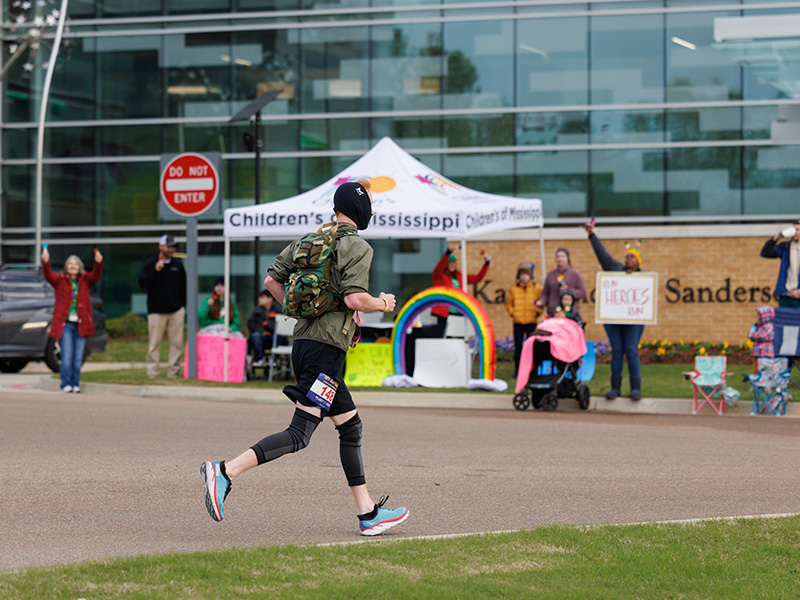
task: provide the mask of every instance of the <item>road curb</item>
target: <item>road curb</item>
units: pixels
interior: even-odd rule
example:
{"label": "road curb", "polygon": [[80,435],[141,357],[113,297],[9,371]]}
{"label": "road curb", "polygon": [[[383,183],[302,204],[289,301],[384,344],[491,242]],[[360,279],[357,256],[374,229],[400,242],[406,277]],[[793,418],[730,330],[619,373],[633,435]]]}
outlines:
{"label": "road curb", "polygon": [[[140,397],[157,398],[180,397],[214,401],[281,404],[289,401],[279,389],[266,389],[250,390],[237,388],[184,386],[176,385],[137,385],[81,383],[82,393],[111,397]],[[430,408],[485,410],[514,410],[512,402],[513,395],[510,391],[502,393],[468,394],[440,392],[433,393],[400,391],[387,389],[387,391],[363,391],[355,392],[358,405],[364,407]],[[603,397],[591,397],[588,411],[658,414],[691,414],[692,400],[671,398],[643,398],[636,402],[624,396],[608,401]],[[732,407],[725,405],[725,416],[750,416],[752,401],[739,401]],[[40,377],[36,388],[47,391],[59,391],[59,381],[49,376]],[[557,412],[581,412],[575,400],[567,398],[559,401]],[[800,418],[800,403],[789,403],[785,417]],[[699,414],[711,416],[717,414],[707,405]]]}

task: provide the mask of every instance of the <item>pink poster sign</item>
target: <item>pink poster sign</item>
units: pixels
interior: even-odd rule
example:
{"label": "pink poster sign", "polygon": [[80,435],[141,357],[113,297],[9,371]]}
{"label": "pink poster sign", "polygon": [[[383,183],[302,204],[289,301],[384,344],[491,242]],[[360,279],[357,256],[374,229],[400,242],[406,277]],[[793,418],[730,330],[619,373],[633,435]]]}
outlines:
{"label": "pink poster sign", "polygon": [[[224,366],[225,340],[224,336],[197,335],[197,378],[201,380],[225,382]],[[227,382],[244,382],[244,373],[246,349],[246,339],[231,336],[228,340],[228,373]],[[188,378],[188,361],[184,362],[184,378]],[[188,356],[188,347],[185,354]]]}

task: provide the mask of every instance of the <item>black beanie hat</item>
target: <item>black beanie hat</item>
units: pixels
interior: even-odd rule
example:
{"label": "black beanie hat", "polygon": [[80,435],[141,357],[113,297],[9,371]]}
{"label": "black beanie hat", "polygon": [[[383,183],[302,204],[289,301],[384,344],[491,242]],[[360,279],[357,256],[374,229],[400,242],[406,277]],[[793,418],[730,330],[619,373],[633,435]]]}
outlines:
{"label": "black beanie hat", "polygon": [[347,182],[338,187],[334,195],[334,210],[343,214],[354,222],[359,230],[365,230],[368,226],[372,213],[372,207],[368,193],[364,186],[357,182]]}

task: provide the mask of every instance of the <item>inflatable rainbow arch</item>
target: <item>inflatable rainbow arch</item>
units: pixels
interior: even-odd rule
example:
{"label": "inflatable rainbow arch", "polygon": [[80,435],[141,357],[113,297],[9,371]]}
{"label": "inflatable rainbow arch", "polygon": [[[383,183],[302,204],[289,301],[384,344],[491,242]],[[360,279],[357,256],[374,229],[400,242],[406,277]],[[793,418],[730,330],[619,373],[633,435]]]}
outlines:
{"label": "inflatable rainbow arch", "polygon": [[495,380],[496,351],[493,327],[486,311],[475,298],[457,288],[438,286],[423,290],[412,297],[402,308],[398,314],[392,336],[394,375],[406,374],[405,355],[406,331],[414,322],[420,313],[434,305],[447,305],[456,310],[471,322],[476,333],[480,362],[480,379]]}

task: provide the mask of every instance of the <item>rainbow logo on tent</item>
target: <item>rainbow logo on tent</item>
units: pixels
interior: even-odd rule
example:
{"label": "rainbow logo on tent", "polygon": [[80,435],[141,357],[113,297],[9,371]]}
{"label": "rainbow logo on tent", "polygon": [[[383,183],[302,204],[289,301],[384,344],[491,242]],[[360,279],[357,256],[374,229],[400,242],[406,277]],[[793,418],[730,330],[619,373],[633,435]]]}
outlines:
{"label": "rainbow logo on tent", "polygon": [[475,298],[456,288],[438,286],[423,290],[412,297],[401,309],[396,320],[392,336],[394,374],[406,374],[405,355],[406,331],[423,311],[435,305],[447,305],[459,312],[471,322],[476,333],[480,362],[480,379],[495,380],[496,352],[493,327],[486,311]]}

